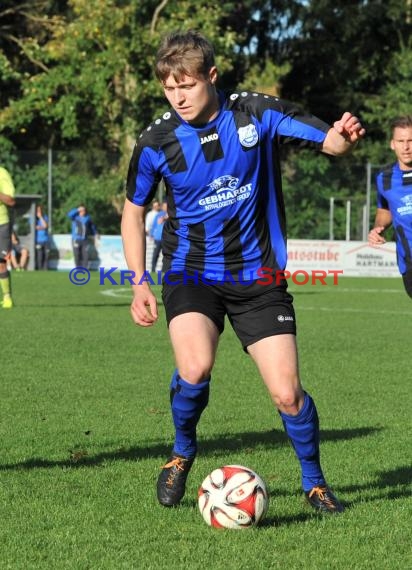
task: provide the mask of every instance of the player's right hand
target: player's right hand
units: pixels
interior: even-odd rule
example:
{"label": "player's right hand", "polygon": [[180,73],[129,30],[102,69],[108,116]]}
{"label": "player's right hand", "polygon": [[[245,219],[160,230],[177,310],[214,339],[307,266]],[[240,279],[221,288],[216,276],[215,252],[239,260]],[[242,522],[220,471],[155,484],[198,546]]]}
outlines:
{"label": "player's right hand", "polygon": [[130,310],[133,321],[136,325],[146,327],[152,326],[158,320],[157,302],[156,298],[146,283],[141,285],[137,285],[134,289],[134,295]]}
{"label": "player's right hand", "polygon": [[377,246],[386,243],[386,242],[385,238],[380,234],[386,229],[382,226],[378,226],[370,230],[370,231],[368,235],[368,243],[373,246]]}

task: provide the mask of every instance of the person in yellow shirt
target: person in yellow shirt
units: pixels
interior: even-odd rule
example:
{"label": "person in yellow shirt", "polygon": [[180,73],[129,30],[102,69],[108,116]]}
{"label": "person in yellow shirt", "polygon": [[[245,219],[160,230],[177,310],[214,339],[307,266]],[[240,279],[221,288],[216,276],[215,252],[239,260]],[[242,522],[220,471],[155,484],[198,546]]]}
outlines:
{"label": "person in yellow shirt", "polygon": [[15,205],[15,188],[11,176],[5,168],[0,167],[0,288],[3,297],[2,306],[5,309],[14,307],[11,295],[11,285],[10,274],[7,267],[7,260],[10,254],[11,248],[11,227],[8,207],[9,209]]}

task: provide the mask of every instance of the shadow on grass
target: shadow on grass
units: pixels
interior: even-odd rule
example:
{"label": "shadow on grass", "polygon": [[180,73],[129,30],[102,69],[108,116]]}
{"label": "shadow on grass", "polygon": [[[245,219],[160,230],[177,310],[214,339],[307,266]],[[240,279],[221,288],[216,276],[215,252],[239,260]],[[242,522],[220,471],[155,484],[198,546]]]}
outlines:
{"label": "shadow on grass", "polygon": [[[393,500],[412,496],[412,490],[411,486],[412,480],[412,467],[409,465],[386,471],[380,471],[376,473],[376,480],[370,483],[359,485],[344,486],[340,487],[340,492],[351,493],[359,493],[364,491],[366,493],[362,497],[361,502],[369,502],[379,500],[383,498]],[[373,489],[380,490],[384,489],[387,490],[384,497],[380,494],[372,494]],[[350,506],[355,503],[352,502],[347,504]]]}
{"label": "shadow on grass", "polygon": [[[56,460],[35,457],[19,463],[4,465],[0,465],[0,471],[11,470],[28,470],[40,468],[52,468],[56,467],[67,468],[92,467],[100,465],[108,461],[132,461],[159,458],[163,459],[170,454],[170,445],[156,443],[128,448],[122,448],[115,451],[99,453],[95,455],[89,455],[84,443],[74,446],[73,450],[68,450],[68,459]],[[199,455],[226,456],[228,451],[237,451],[241,450],[245,453],[253,453],[256,448],[271,448],[277,446],[290,445],[284,431],[275,429],[265,432],[247,432],[236,434],[232,434],[205,440],[199,440]],[[321,441],[339,441],[372,436],[383,428],[366,427],[353,429],[335,430],[321,430]]]}
{"label": "shadow on grass", "polygon": [[[144,445],[91,455],[81,446],[76,447],[77,451],[73,450],[68,451],[69,455],[68,459],[56,460],[35,457],[19,463],[4,465],[0,465],[0,471],[21,471],[37,469],[49,469],[53,468],[70,469],[96,467],[108,462],[119,461],[136,461],[157,458],[162,460],[170,454],[170,446],[157,443]],[[412,478],[412,466],[403,466],[392,470],[377,472],[375,481],[362,485],[338,486],[339,493],[347,493],[362,494],[362,498],[354,501],[342,501],[348,511],[358,503],[407,498],[412,494],[410,486]],[[228,451],[242,451],[247,454],[252,453],[259,448],[275,448],[281,446],[290,445],[284,432],[280,430],[272,430],[265,432],[247,432],[227,435],[206,440],[199,440],[199,455],[204,456],[227,457]],[[321,430],[321,441],[328,441],[335,442],[370,437],[383,429],[379,427],[367,427],[363,428],[336,430]],[[293,515],[265,518],[259,526],[260,528],[277,527],[300,524],[324,515],[314,512],[305,502],[304,505],[307,509]],[[301,490],[294,490],[286,491],[282,489],[268,488],[271,497],[277,497],[302,496]],[[197,501],[185,497],[180,507],[190,506],[193,508],[197,506]]]}
{"label": "shadow on grass", "polygon": [[303,523],[309,520],[313,520],[315,517],[319,516],[316,512],[301,513],[294,515],[279,517],[267,517],[259,524],[259,528],[276,527],[282,527],[290,525],[294,525],[299,523]]}

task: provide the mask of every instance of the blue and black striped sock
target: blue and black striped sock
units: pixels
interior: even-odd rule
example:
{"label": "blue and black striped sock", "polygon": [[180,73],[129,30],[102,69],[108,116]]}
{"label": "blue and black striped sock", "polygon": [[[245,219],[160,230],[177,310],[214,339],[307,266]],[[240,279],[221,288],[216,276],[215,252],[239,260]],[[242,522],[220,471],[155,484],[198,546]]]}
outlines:
{"label": "blue and black striped sock", "polygon": [[302,474],[302,485],[305,492],[310,490],[315,486],[325,484],[325,480],[320,463],[319,440],[319,422],[316,407],[311,397],[305,392],[304,402],[302,407],[298,414],[294,416],[280,412],[281,417],[287,434],[290,439],[301,466]]}
{"label": "blue and black striped sock", "polygon": [[208,403],[209,397],[209,393],[210,377],[197,384],[191,384],[181,378],[176,369],[171,380],[170,391],[170,397],[173,420],[176,432],[173,452],[186,457],[195,457],[197,449],[196,428],[201,415]]}

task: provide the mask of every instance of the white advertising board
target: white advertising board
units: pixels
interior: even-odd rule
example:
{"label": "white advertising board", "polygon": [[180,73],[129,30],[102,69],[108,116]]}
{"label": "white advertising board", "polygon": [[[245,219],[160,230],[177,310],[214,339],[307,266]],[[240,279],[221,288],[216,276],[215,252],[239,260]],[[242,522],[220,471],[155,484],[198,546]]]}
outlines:
{"label": "white advertising board", "polygon": [[363,241],[350,241],[288,240],[288,258],[287,269],[291,272],[302,270],[311,271],[321,270],[328,271],[343,270],[342,276],[388,277],[399,277],[396,256],[396,247],[394,242],[389,242],[379,247],[373,247]]}
{"label": "white advertising board", "polygon": [[[396,248],[394,242],[389,242],[379,247],[373,247],[364,242],[353,241],[288,240],[288,259],[287,270],[292,273],[298,271],[340,271],[339,276],[392,277],[399,277],[399,273],[396,260]],[[91,247],[91,267],[95,270],[97,267],[127,269],[123,253],[121,236],[101,236],[95,248]],[[50,268],[61,270],[68,270],[74,267],[74,262],[70,235],[62,234],[53,236],[52,249],[50,258]],[[147,244],[146,266],[150,270],[153,243],[151,239]],[[159,259],[157,269],[161,269],[161,259]]]}

